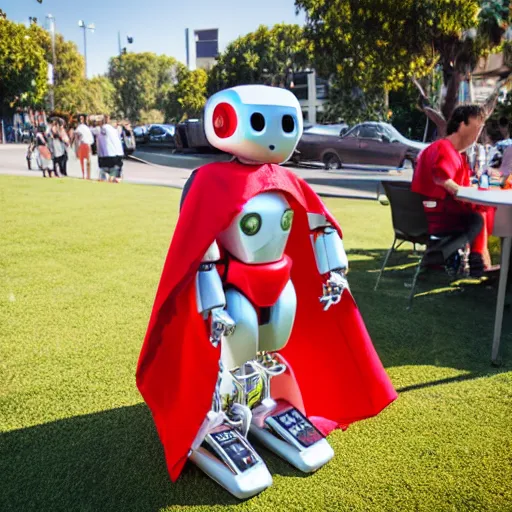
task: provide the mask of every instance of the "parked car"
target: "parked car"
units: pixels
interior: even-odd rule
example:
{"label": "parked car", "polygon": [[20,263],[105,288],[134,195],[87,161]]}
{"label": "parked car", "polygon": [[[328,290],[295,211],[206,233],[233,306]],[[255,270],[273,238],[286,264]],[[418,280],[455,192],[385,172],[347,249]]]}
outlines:
{"label": "parked car", "polygon": [[216,153],[220,151],[210,145],[205,134],[203,119],[189,119],[180,123],[176,127],[175,141],[177,151],[183,151],[188,150],[196,152],[203,152]]}
{"label": "parked car", "polygon": [[348,130],[340,130],[339,134],[318,133],[318,129],[305,130],[293,156],[293,162],[322,162],[326,169],[338,169],[345,165],[357,165],[381,167],[414,167],[419,152],[428,145],[420,142],[410,140],[401,135],[391,124],[379,122],[363,122]]}
{"label": "parked car", "polygon": [[146,144],[148,141],[148,130],[151,125],[144,125],[140,126],[136,126],[133,130],[135,138],[136,143],[139,144]]}
{"label": "parked car", "polygon": [[174,138],[175,134],[175,126],[170,124],[154,124],[149,127],[147,134],[148,143],[149,145],[164,146],[175,148],[176,147]]}

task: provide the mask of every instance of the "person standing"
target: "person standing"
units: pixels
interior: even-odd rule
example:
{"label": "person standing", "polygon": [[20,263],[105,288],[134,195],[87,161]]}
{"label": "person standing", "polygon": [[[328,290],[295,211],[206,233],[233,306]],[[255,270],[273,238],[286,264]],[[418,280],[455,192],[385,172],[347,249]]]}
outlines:
{"label": "person standing", "polygon": [[107,180],[111,182],[119,182],[121,179],[121,172],[123,164],[123,157],[124,153],[118,130],[111,125],[109,116],[104,116],[100,126],[93,129],[93,134],[97,137],[98,159],[100,170],[100,181]]}
{"label": "person standing", "polygon": [[125,157],[131,155],[135,151],[136,145],[135,138],[131,124],[128,122],[122,126],[122,131],[121,138]]}
{"label": "person standing", "polygon": [[92,152],[91,147],[94,142],[94,137],[86,122],[86,116],[80,114],[79,119],[79,124],[75,131],[75,136],[78,146],[77,151],[77,155],[80,161],[82,174],[82,178],[90,180],[91,176],[91,160]]}
{"label": "person standing", "polygon": [[[36,159],[44,177],[48,174],[48,177],[51,177],[52,170],[51,166],[52,162],[52,156],[50,151],[48,147],[48,141],[45,135],[46,130],[44,125],[42,125],[37,128],[37,133],[34,142],[37,153]],[[56,171],[54,167],[53,172],[55,177],[57,177]]]}
{"label": "person standing", "polygon": [[478,138],[485,122],[485,113],[482,107],[475,105],[462,105],[455,109],[447,125],[447,136],[431,144],[420,153],[413,178],[411,190],[424,196],[424,206],[430,234],[466,233],[471,249],[469,258],[470,272],[473,277],[480,277],[491,263],[487,245],[488,235],[492,228],[494,209],[462,202],[456,199],[460,187],[470,186],[470,170],[467,160],[463,154]]}
{"label": "person standing", "polygon": [[69,139],[64,127],[65,121],[54,119],[50,131],[50,137],[52,153],[54,174],[55,174],[58,166],[60,175],[63,176],[67,176],[67,161],[68,157],[67,152],[67,147],[69,144]]}

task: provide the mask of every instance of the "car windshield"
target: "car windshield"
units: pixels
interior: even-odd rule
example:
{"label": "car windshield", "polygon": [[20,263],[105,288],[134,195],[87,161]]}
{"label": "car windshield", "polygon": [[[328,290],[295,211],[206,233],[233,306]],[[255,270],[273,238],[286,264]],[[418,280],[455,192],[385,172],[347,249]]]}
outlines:
{"label": "car windshield", "polygon": [[339,136],[340,132],[345,126],[343,125],[315,125],[304,128],[304,132],[311,133],[311,134],[330,135]]}
{"label": "car windshield", "polygon": [[391,141],[396,140],[402,143],[406,144],[410,141],[400,133],[394,126],[388,124],[384,124],[380,126],[382,127],[382,133],[384,133]]}
{"label": "car windshield", "polygon": [[378,134],[384,135],[391,141],[397,141],[406,144],[410,141],[405,137],[392,125],[385,123],[381,123],[369,124],[357,125],[348,131],[343,136],[344,138],[351,137],[373,137]]}

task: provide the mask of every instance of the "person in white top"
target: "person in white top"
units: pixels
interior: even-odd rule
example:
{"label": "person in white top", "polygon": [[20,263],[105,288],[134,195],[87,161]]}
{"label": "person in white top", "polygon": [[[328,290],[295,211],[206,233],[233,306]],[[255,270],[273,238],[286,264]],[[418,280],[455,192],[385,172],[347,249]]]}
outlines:
{"label": "person in white top", "polygon": [[[74,137],[76,138],[78,145],[77,155],[80,161],[83,179],[90,179],[91,175],[91,147],[94,142],[94,137],[90,129],[86,123],[86,119],[84,115],[79,115],[79,124],[75,131]],[[85,161],[87,161],[86,169],[85,166]]]}
{"label": "person in white top", "polygon": [[123,163],[123,159],[124,153],[120,137],[118,131],[110,123],[109,116],[105,116],[102,122],[102,125],[93,129],[93,134],[97,137],[98,159],[100,170],[100,180],[102,181],[108,177],[108,181],[117,182],[121,181],[121,174]]}

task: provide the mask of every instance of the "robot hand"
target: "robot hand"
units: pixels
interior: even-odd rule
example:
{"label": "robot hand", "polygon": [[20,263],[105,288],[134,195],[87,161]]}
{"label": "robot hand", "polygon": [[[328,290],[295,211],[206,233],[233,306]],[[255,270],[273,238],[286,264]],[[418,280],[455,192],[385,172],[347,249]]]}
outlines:
{"label": "robot hand", "polygon": [[348,282],[343,271],[339,270],[340,271],[331,271],[325,284],[323,284],[323,296],[319,300],[324,306],[324,311],[328,310],[331,305],[339,303],[344,290],[348,287]]}
{"label": "robot hand", "polygon": [[211,310],[210,323],[211,328],[210,341],[214,347],[217,347],[223,336],[229,336],[234,333],[236,326],[235,322],[230,316],[224,308],[215,308]]}

